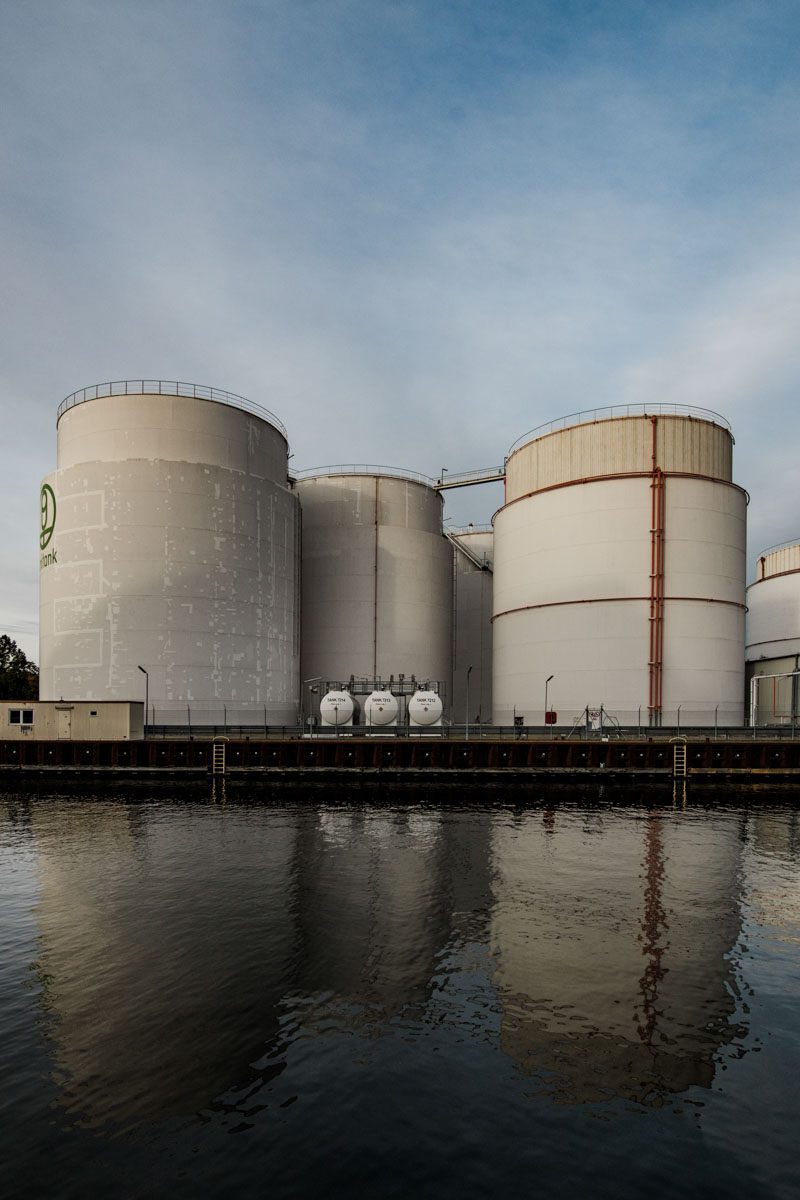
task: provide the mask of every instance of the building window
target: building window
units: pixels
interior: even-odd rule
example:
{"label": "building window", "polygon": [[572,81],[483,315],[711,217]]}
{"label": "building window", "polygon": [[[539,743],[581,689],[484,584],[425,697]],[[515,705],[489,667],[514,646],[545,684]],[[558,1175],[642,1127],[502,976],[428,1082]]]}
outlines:
{"label": "building window", "polygon": [[32,725],[34,720],[34,711],[31,709],[8,709],[9,725]]}
{"label": "building window", "polygon": [[96,717],[97,715],[97,710],[90,710],[90,714],[89,712],[90,717]]}

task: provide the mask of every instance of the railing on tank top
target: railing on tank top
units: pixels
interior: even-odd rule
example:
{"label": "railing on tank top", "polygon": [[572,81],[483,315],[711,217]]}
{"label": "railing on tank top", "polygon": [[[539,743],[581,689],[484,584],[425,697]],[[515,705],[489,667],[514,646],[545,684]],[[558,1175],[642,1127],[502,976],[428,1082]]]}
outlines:
{"label": "railing on tank top", "polygon": [[347,476],[387,477],[419,483],[434,490],[440,491],[449,489],[502,481],[505,471],[503,466],[475,469],[463,472],[451,473],[444,468],[439,478],[433,478],[419,472],[384,465],[368,464],[341,464],[303,469],[291,473],[292,481],[303,481],[314,477]]}
{"label": "railing on tank top", "polygon": [[506,459],[516,450],[529,442],[547,434],[578,425],[591,423],[602,420],[630,416],[658,416],[667,415],[693,417],[712,422],[731,432],[731,425],[726,418],[713,410],[691,405],[667,402],[642,402],[597,407],[565,415],[538,426],[521,436],[512,444],[507,453]]}
{"label": "railing on tank top", "polygon": [[178,396],[217,402],[252,414],[272,425],[288,440],[287,430],[282,423],[272,412],[245,397],[214,387],[178,381],[141,379],[109,382],[89,386],[79,390],[66,397],[60,404],[57,411],[57,423],[65,412],[85,402],[97,399],[117,396],[150,395]]}
{"label": "railing on tank top", "polygon": [[323,466],[291,471],[291,476],[294,481],[304,481],[315,477],[352,476],[387,477],[419,483],[434,489],[437,481],[420,472],[390,466],[366,464],[344,464]]}

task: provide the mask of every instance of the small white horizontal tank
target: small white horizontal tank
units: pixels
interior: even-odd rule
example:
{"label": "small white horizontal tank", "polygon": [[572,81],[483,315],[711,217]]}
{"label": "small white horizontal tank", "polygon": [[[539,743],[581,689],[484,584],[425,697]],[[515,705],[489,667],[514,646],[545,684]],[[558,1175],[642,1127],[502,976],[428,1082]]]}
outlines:
{"label": "small white horizontal tank", "polygon": [[364,702],[363,709],[366,725],[378,727],[389,727],[397,725],[399,708],[397,698],[389,692],[374,690]]}
{"label": "small white horizontal tank", "polygon": [[343,690],[330,690],[325,694],[320,702],[320,725],[331,727],[353,726],[356,707],[353,697],[347,692]]}
{"label": "small white horizontal tank", "polygon": [[408,703],[408,716],[409,726],[413,728],[437,727],[442,725],[443,704],[438,694],[430,690],[419,689],[413,694]]}

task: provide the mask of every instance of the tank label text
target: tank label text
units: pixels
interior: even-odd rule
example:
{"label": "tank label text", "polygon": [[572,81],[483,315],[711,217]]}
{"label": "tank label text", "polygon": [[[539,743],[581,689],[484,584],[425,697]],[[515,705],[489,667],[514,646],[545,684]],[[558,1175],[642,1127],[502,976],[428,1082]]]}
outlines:
{"label": "tank label text", "polygon": [[40,501],[40,550],[45,550],[52,538],[54,532],[56,517],[56,501],[54,493],[50,485],[45,483],[41,486]]}

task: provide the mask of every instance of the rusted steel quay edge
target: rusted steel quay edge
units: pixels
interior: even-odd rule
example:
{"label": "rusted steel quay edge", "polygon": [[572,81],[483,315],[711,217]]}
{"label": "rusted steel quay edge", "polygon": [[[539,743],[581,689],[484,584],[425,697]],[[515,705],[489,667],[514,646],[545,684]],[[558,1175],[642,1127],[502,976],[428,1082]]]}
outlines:
{"label": "rusted steel quay edge", "polygon": [[[667,740],[612,739],[608,741],[526,738],[512,741],[480,737],[471,740],[342,737],[338,739],[231,740],[225,743],[224,776],[253,782],[291,780],[384,780],[397,782],[559,780],[671,778],[674,766],[673,747]],[[25,777],[51,780],[61,778],[135,779],[200,779],[212,774],[213,744],[209,741],[172,740],[164,742],[149,739],[145,742],[0,742],[0,773],[5,781]],[[686,742],[686,767],[688,778],[709,781],[728,779],[767,781],[800,778],[800,740],[754,740],[697,738]]]}

